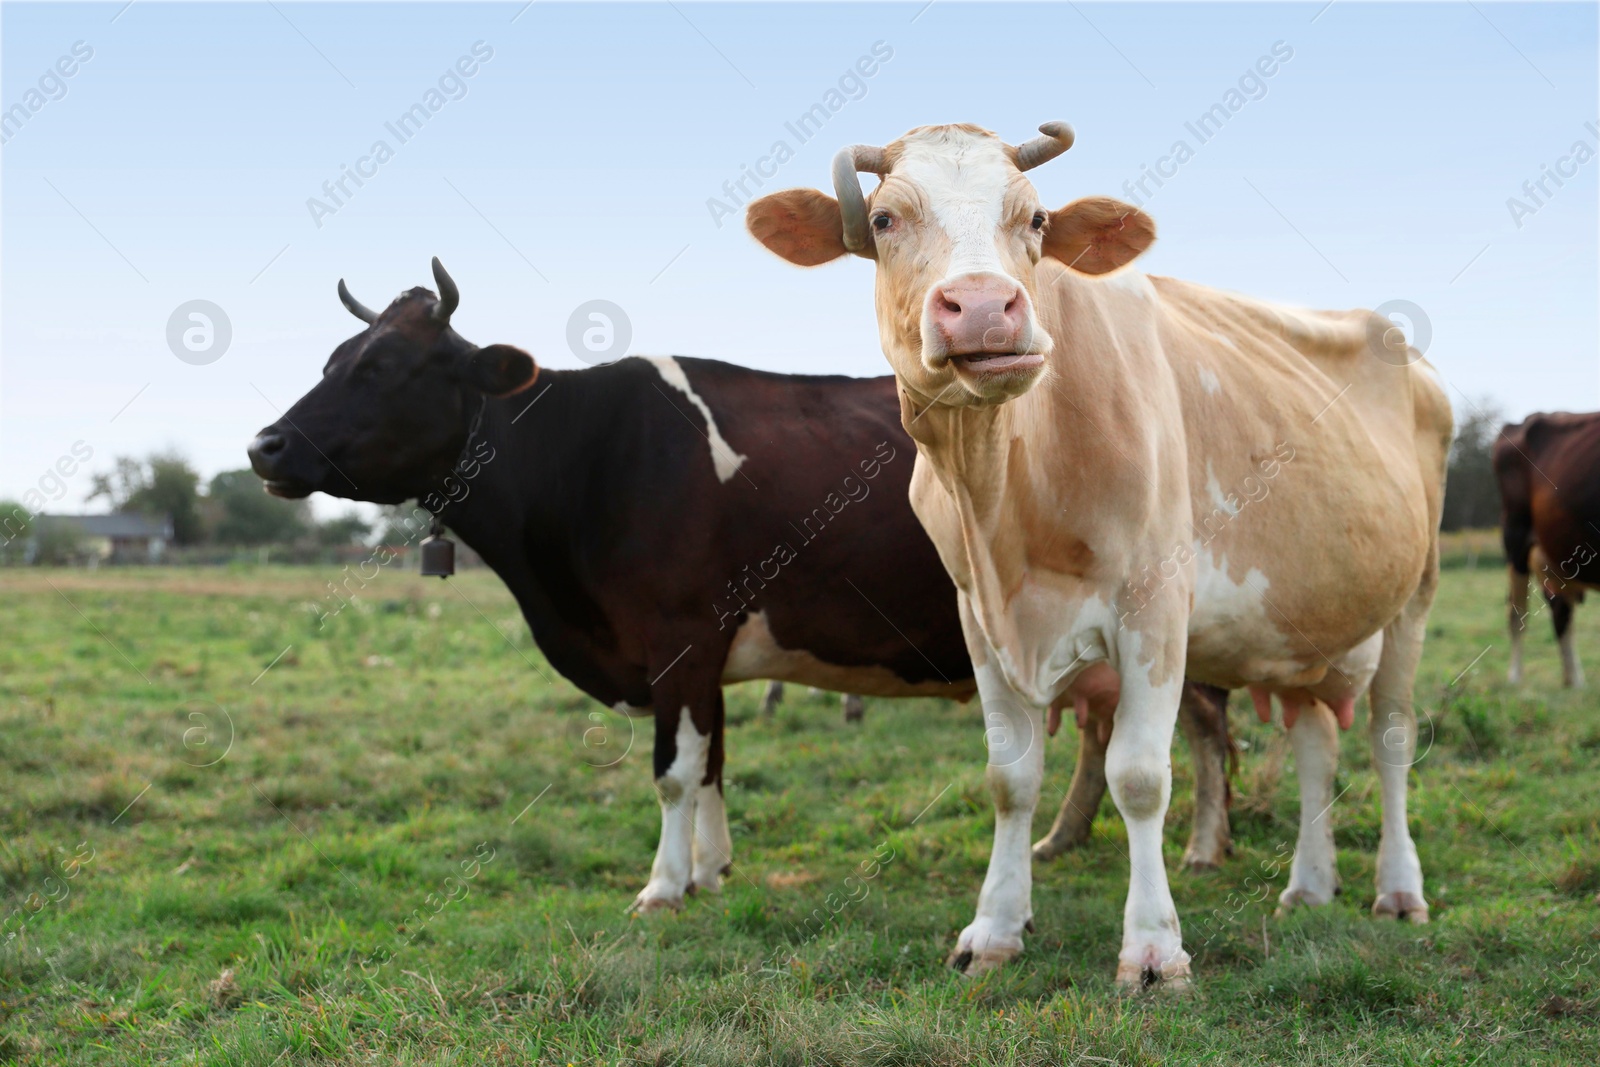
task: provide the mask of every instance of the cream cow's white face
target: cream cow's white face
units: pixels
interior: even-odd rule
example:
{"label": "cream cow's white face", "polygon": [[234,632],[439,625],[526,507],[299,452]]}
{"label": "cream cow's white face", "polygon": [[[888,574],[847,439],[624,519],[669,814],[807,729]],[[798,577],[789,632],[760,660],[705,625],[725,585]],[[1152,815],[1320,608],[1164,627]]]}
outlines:
{"label": "cream cow's white face", "polygon": [[872,196],[868,219],[878,256],[877,305],[882,343],[897,372],[928,378],[921,388],[939,387],[941,393],[965,392],[975,398],[1001,400],[1026,390],[1042,371],[1053,341],[1038,323],[1031,289],[1048,216],[1030,182],[1016,169],[998,138],[956,130],[921,131],[904,138],[895,166]]}
{"label": "cream cow's white face", "polygon": [[[876,306],[883,349],[902,384],[926,401],[955,406],[1002,402],[1026,392],[1040,377],[1053,344],[1036,311],[1036,265],[1049,255],[1084,273],[1098,274],[1129,262],[1154,239],[1153,223],[1134,207],[1099,198],[1078,201],[1054,213],[1045,209],[1025,173],[1030,148],[1015,148],[976,126],[919,127],[871,158],[883,181],[868,197],[860,198],[852,176],[839,188],[840,202],[813,190],[788,190],[752,203],[747,220],[752,233],[775,253],[802,266],[826,262],[854,248],[877,261]],[[864,229],[852,238],[850,200],[855,197],[864,213]]]}

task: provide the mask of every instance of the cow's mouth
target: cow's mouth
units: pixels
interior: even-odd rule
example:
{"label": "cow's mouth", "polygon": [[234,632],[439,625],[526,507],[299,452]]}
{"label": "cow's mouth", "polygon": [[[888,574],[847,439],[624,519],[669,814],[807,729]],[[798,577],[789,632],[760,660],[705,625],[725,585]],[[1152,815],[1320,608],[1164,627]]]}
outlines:
{"label": "cow's mouth", "polygon": [[308,496],[314,491],[312,487],[305,483],[288,479],[266,479],[263,484],[267,494],[286,499],[301,499]]}
{"label": "cow's mouth", "polygon": [[950,358],[959,370],[981,375],[1009,373],[1031,370],[1043,365],[1044,357],[1041,353],[980,353],[956,355]]}

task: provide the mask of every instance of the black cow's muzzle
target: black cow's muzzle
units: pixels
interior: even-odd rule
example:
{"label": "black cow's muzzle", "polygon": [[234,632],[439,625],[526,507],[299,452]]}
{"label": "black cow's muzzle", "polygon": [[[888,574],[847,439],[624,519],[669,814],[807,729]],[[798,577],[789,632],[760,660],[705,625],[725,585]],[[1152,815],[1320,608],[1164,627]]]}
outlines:
{"label": "black cow's muzzle", "polygon": [[289,450],[288,436],[275,427],[268,427],[259,433],[248,447],[247,451],[253,471],[264,481],[266,491],[272,495],[290,499],[298,499],[307,496],[314,490],[314,486],[305,480],[295,477],[286,469]]}

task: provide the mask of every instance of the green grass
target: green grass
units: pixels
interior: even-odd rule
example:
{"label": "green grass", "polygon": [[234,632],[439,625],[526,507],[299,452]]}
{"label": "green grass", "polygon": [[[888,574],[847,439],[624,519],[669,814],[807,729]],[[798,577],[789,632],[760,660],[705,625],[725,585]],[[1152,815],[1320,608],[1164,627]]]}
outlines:
{"label": "green grass", "polygon": [[[1107,801],[1087,848],[1035,870],[1036,933],[1015,965],[974,982],[951,974],[942,959],[974,908],[992,832],[977,710],[937,701],[869,701],[864,725],[845,726],[834,697],[808,698],[799,686],[775,720],[757,716],[758,685],[730,689],[729,802],[737,865],[724,895],[692,898],[682,914],[634,920],[623,911],[647,875],[659,822],[649,777],[650,723],[629,746],[628,728],[548,672],[504,588],[484,571],[441,582],[388,572],[320,631],[310,607],[333,575],[322,570],[168,570],[0,573],[0,879],[12,940],[0,950],[0,1061],[119,1064],[439,1063],[1132,1064],[1594,1064],[1600,1055],[1600,700],[1559,691],[1557,653],[1543,617],[1529,637],[1529,683],[1519,692],[1504,687],[1503,580],[1497,568],[1446,573],[1417,690],[1428,720],[1409,809],[1436,921],[1421,928],[1369,918],[1379,814],[1363,726],[1345,738],[1335,814],[1344,894],[1328,909],[1272,918],[1286,870],[1263,889],[1256,875],[1294,841],[1298,793],[1282,736],[1237,706],[1232,720],[1243,746],[1233,814],[1238,853],[1217,873],[1176,871],[1192,809],[1188,760],[1180,745],[1167,851],[1199,987],[1193,998],[1119,997],[1111,990],[1127,876],[1124,827]],[[1071,771],[1073,736],[1052,741],[1042,833]],[[1578,612],[1579,645],[1598,676],[1597,611]],[[876,856],[893,856],[870,881],[844,883]],[[839,908],[810,940],[805,919]]]}

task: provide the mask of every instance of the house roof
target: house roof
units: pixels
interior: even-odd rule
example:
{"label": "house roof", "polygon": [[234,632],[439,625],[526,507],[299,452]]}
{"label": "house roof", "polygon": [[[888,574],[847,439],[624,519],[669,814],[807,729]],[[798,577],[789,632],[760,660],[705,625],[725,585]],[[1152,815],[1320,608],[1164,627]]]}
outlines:
{"label": "house roof", "polygon": [[157,517],[135,512],[118,513],[91,515],[39,515],[40,519],[63,521],[78,527],[85,536],[116,538],[156,538],[171,539],[173,535],[172,521],[166,516]]}

